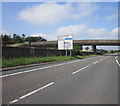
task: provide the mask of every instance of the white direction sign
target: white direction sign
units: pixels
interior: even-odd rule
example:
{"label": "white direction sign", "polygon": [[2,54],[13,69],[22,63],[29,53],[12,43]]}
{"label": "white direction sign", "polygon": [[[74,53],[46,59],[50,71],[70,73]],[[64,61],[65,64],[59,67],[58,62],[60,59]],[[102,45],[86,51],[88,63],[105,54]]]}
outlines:
{"label": "white direction sign", "polygon": [[58,36],[58,50],[69,50],[73,49],[73,39],[72,35],[68,35],[66,36]]}

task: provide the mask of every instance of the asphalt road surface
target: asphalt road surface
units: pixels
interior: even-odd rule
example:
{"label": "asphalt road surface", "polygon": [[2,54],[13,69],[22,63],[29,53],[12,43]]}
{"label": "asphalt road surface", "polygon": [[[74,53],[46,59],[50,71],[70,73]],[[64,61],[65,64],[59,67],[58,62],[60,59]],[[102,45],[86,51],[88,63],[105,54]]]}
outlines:
{"label": "asphalt road surface", "polygon": [[118,73],[120,65],[119,59],[117,54],[112,55],[98,56],[97,56],[84,59],[79,59],[62,62],[51,64],[26,68],[18,69],[4,72],[2,76],[0,76],[1,79],[2,77],[2,94],[3,92],[2,100],[3,104],[118,104]]}

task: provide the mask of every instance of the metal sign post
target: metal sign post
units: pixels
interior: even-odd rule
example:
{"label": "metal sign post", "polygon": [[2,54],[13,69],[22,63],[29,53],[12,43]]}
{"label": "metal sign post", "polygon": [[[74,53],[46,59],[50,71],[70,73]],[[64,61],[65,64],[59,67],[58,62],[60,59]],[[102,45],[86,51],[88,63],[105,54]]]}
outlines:
{"label": "metal sign post", "polygon": [[71,55],[71,49],[70,51],[70,57]]}
{"label": "metal sign post", "polygon": [[66,51],[66,57],[67,55],[67,49]]}

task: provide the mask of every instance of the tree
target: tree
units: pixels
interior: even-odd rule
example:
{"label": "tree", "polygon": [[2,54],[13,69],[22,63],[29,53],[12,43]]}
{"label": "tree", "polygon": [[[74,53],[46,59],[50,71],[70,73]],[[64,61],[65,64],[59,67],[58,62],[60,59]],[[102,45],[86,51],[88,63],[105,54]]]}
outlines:
{"label": "tree", "polygon": [[84,48],[88,51],[90,48],[88,47]]}
{"label": "tree", "polygon": [[13,34],[13,41],[15,44],[15,41],[17,34]]}
{"label": "tree", "polygon": [[97,51],[104,53],[108,53],[108,51],[103,49],[97,49]]}
{"label": "tree", "polygon": [[29,36],[24,40],[27,41],[33,42],[44,41],[48,41],[40,36],[38,37]]}
{"label": "tree", "polygon": [[114,53],[114,51],[112,50],[110,50],[110,53]]}
{"label": "tree", "polygon": [[27,37],[25,36],[27,35],[23,34],[22,35],[23,40]]}
{"label": "tree", "polygon": [[3,46],[4,45],[12,44],[13,42],[12,37],[11,39],[11,35],[5,35],[7,34],[3,35],[2,33],[1,37]]}
{"label": "tree", "polygon": [[82,49],[83,49],[81,45],[79,45],[75,44],[73,47],[73,52],[77,55],[81,54]]}
{"label": "tree", "polygon": [[17,34],[15,34],[13,35],[14,43],[22,43],[23,41],[22,37]]}
{"label": "tree", "polygon": [[[20,36],[17,34],[13,34],[13,37],[10,36],[12,35],[8,35],[4,34],[5,35],[1,34],[0,39],[2,39],[2,44],[5,45],[17,43],[23,43],[25,41],[35,42],[40,41],[47,41],[47,40],[40,36],[38,37],[33,37],[31,36],[32,37],[28,36],[27,39],[25,34],[23,34]],[[1,42],[0,41],[0,43],[1,43]]]}

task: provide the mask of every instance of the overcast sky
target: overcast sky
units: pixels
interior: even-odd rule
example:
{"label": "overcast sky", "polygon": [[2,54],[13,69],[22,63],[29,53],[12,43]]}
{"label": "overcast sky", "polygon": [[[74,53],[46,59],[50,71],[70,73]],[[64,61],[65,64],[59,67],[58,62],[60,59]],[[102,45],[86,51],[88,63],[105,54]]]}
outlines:
{"label": "overcast sky", "polygon": [[11,35],[15,33],[20,34],[25,34],[28,36],[41,36],[47,39],[48,40],[57,40],[57,36],[62,35],[74,34],[73,35],[74,39],[118,39],[118,3],[116,2],[3,2],[2,5],[2,27],[3,33],[11,34]]}

